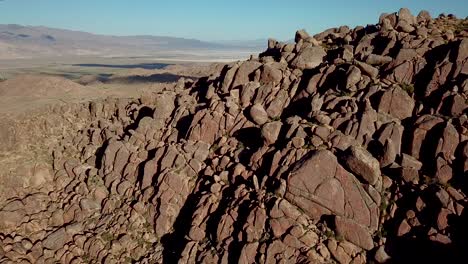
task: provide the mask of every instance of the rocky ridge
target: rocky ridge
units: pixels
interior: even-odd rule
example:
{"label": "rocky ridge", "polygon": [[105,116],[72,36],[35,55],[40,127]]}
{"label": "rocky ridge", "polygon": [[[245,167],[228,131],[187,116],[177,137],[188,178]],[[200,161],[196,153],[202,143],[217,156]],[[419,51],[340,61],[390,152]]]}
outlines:
{"label": "rocky ridge", "polygon": [[24,174],[14,173],[9,176],[22,175],[22,188],[0,202],[0,261],[15,263],[200,263],[412,263],[416,261],[461,260],[467,256],[462,247],[468,243],[467,215],[468,169],[468,38],[467,21],[446,14],[433,19],[425,10],[415,17],[405,8],[396,13],[380,15],[379,24],[351,29],[345,26],[328,30],[313,36],[302,30],[297,32],[293,44],[270,40],[266,51],[256,58],[230,65],[211,75],[194,81],[183,79],[162,91],[144,96],[138,100],[118,99],[51,107],[47,117],[30,119],[27,130],[2,128],[4,143],[10,149],[47,142],[41,150],[46,157],[41,166],[34,165]]}

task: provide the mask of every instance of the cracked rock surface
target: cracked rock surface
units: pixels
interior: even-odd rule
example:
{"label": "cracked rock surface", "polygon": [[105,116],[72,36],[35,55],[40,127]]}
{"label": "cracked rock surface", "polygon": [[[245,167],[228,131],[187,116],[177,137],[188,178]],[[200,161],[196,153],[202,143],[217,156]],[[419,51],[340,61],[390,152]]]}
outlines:
{"label": "cracked rock surface", "polygon": [[468,42],[467,21],[450,15],[433,18],[425,11],[416,16],[404,8],[395,13],[381,15],[378,24],[351,29],[345,26],[330,29],[313,36],[302,30],[296,33],[295,43],[281,43],[271,39],[266,50],[256,58],[227,65],[206,77],[195,80],[181,79],[176,83],[136,99],[107,99],[88,102],[49,106],[39,113],[15,118],[2,117],[7,125],[0,128],[0,178],[5,183],[0,186],[0,263],[353,263],[401,263],[452,262],[467,259],[468,229],[468,177]]}

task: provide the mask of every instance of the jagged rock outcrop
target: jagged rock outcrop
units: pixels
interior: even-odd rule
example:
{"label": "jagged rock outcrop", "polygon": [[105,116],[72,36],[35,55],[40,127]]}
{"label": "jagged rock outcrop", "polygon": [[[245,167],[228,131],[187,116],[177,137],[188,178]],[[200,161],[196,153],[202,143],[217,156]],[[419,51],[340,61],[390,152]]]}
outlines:
{"label": "jagged rock outcrop", "polygon": [[[53,108],[53,114],[34,123],[24,131],[18,126],[0,129],[5,145],[11,149],[23,143],[32,144],[39,139],[30,135],[39,131],[51,136],[47,143],[49,158],[24,169],[28,180],[21,179],[23,189],[0,201],[0,261],[20,262],[105,263],[137,262],[144,263],[357,263],[394,261],[398,263],[429,260],[460,260],[467,256],[463,248],[468,242],[467,216],[468,120],[468,64],[466,20],[444,15],[434,19],[425,11],[414,17],[406,8],[397,13],[381,15],[378,24],[351,29],[347,27],[333,28],[312,36],[303,30],[296,33],[295,43],[281,43],[269,39],[268,49],[257,58],[228,65],[209,77],[194,81],[182,79],[176,84],[136,100],[113,99]],[[63,124],[57,128],[49,121]]]}

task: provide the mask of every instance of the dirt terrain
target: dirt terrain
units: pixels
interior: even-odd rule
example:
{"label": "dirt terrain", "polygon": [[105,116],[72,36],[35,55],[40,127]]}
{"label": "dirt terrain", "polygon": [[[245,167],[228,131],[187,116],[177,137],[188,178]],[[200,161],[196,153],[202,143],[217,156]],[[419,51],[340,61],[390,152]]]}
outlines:
{"label": "dirt terrain", "polygon": [[303,30],[296,31],[294,43],[281,43],[271,38],[265,51],[247,60],[228,64],[176,65],[158,69],[129,69],[104,76],[84,73],[73,81],[57,76],[20,75],[0,83],[0,97],[6,101],[1,108],[0,129],[0,262],[9,263],[402,263],[466,263],[468,238],[468,43],[467,20],[444,14],[434,18],[425,10],[415,16],[403,8],[396,13],[382,14],[377,24],[352,29],[346,26],[333,28],[312,36]]}
{"label": "dirt terrain", "polygon": [[181,77],[194,80],[220,70],[226,63],[211,63],[205,62],[172,64],[162,63],[130,64],[124,64],[129,60],[112,60],[112,64],[81,64],[74,66],[67,65],[47,66],[39,64],[32,68],[22,68],[3,69],[3,75],[10,77],[0,82],[0,113],[17,114],[23,112],[28,112],[39,107],[56,103],[81,102],[109,97],[120,98],[137,98],[143,94],[159,91],[168,83],[177,82]]}

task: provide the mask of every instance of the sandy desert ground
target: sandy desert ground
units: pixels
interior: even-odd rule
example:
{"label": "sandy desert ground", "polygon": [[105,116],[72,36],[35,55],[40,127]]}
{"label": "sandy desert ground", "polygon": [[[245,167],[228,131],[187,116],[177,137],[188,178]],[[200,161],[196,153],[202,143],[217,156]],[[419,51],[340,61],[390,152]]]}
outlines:
{"label": "sandy desert ground", "polygon": [[76,102],[109,97],[128,98],[135,98],[146,92],[153,92],[159,90],[167,84],[177,82],[181,77],[195,80],[200,77],[209,75],[215,70],[232,61],[236,58],[241,58],[248,55],[236,53],[235,57],[227,58],[225,53],[219,57],[206,54],[197,58],[188,56],[183,58],[178,56],[172,59],[142,58],[91,58],[81,57],[26,59],[4,60],[0,61],[0,76],[2,80],[0,96],[0,112],[17,113],[27,111],[39,106],[43,106],[51,103]]}

